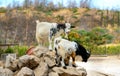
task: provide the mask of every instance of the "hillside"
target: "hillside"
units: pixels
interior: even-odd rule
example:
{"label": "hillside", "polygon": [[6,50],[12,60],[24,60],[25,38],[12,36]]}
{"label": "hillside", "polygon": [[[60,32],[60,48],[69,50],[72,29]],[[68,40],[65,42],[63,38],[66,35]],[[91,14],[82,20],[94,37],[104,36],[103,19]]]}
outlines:
{"label": "hillside", "polygon": [[30,45],[31,44],[36,44],[35,33],[36,25],[35,20],[39,20],[38,19],[41,21],[52,22],[63,23],[68,22],[77,27],[74,29],[80,30],[85,29],[83,30],[88,30],[88,31],[95,27],[100,27],[108,29],[110,34],[114,35],[115,39],[116,40],[112,42],[116,42],[117,40],[117,43],[120,42],[120,37],[118,35],[120,31],[119,30],[118,25],[119,27],[119,22],[117,18],[118,14],[116,12],[110,11],[100,10],[84,8],[75,8],[67,9],[67,8],[51,11],[44,11],[36,10],[33,8],[29,8],[25,9],[26,8],[22,9],[16,9],[6,10],[5,12],[1,12],[0,15],[0,34],[1,38],[0,39],[0,43],[18,43]]}

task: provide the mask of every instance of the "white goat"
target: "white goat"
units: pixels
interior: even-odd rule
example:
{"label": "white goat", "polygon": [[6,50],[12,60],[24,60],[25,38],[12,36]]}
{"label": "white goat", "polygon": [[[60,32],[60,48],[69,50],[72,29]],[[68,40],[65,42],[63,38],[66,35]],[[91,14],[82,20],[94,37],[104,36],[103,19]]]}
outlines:
{"label": "white goat", "polygon": [[53,37],[61,31],[59,30],[63,30],[63,31],[67,37],[67,34],[70,30],[71,26],[70,23],[60,24],[55,23],[43,22],[39,22],[39,20],[36,20],[36,25],[37,23],[36,28],[36,37],[38,44],[43,45],[45,44],[45,42],[49,41],[49,50],[53,50],[52,47],[52,43],[54,42],[51,40],[55,38]]}
{"label": "white goat", "polygon": [[81,56],[83,60],[81,61],[86,62],[87,62],[87,61],[90,56],[90,54],[83,46],[76,42],[67,40],[62,38],[63,37],[57,37],[59,38],[55,38],[54,43],[54,48],[56,52],[57,58],[57,63],[60,65],[60,61],[62,61],[61,64],[62,62],[66,63],[61,66],[64,66],[65,69],[67,64],[68,66],[70,57],[72,57],[72,62],[73,60],[72,64],[75,68],[76,64],[75,66],[75,59],[76,55],[80,55]]}

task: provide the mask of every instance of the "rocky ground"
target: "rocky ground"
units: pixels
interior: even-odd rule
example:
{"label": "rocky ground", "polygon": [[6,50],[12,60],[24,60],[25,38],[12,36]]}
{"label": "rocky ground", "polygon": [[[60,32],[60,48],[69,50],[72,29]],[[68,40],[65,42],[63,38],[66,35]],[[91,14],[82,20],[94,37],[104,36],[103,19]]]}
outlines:
{"label": "rocky ground", "polygon": [[43,47],[37,46],[39,47],[34,48],[36,49],[32,49],[33,51],[33,53],[28,53],[32,55],[24,55],[16,59],[13,57],[9,55],[6,57],[6,61],[4,64],[1,60],[0,65],[0,76],[87,76],[87,74],[86,70],[82,67],[77,68],[70,66],[67,67],[67,69],[65,69],[62,67],[58,67],[56,66],[55,57],[55,53],[51,51],[47,51],[49,50]]}
{"label": "rocky ground", "polygon": [[68,69],[63,69],[63,67],[57,67],[55,61],[55,53],[53,52],[48,51],[48,49],[39,46],[35,48],[33,53],[28,53],[32,55],[24,55],[16,59],[10,56],[7,56],[6,64],[1,61],[0,62],[0,76],[119,76],[120,74],[120,58],[117,56],[113,56],[99,57],[91,56],[88,62],[87,63],[81,62],[81,58],[79,57],[76,58],[76,63],[77,67],[75,68],[71,66],[71,65],[66,68]]}

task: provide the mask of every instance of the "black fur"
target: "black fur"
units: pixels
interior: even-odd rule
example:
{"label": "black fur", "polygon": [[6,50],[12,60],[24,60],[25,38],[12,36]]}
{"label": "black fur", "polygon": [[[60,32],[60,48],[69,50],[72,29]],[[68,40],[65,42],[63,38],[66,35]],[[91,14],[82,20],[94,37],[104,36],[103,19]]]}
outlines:
{"label": "black fur", "polygon": [[58,32],[61,28],[62,29],[65,31],[66,26],[64,25],[66,24],[58,24],[57,26]]}
{"label": "black fur", "polygon": [[57,28],[51,28],[50,31],[50,39],[53,35],[54,37],[58,30],[59,32],[61,29],[65,31],[66,26],[64,25],[66,24],[57,24]]}
{"label": "black fur", "polygon": [[50,29],[50,34],[51,36],[55,36],[56,32],[57,34],[57,29],[53,28]]}
{"label": "black fur", "polygon": [[81,61],[86,62],[87,62],[88,58],[90,57],[90,53],[88,52],[87,51],[84,47],[77,42],[76,41],[77,44],[76,49],[77,47],[76,54],[76,55],[80,55],[81,56],[83,60]]}

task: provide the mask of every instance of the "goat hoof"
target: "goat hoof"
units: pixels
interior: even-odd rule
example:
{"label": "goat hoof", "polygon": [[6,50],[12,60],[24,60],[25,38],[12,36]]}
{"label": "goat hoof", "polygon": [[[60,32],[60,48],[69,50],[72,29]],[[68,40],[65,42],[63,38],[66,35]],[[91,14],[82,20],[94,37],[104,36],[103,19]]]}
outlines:
{"label": "goat hoof", "polygon": [[74,64],[71,66],[76,67],[78,67]]}
{"label": "goat hoof", "polygon": [[65,66],[62,67],[65,69],[67,69],[67,67]]}
{"label": "goat hoof", "polygon": [[52,51],[52,49],[49,49],[49,51]]}

